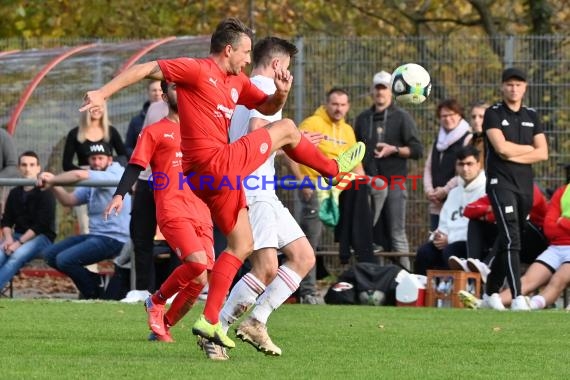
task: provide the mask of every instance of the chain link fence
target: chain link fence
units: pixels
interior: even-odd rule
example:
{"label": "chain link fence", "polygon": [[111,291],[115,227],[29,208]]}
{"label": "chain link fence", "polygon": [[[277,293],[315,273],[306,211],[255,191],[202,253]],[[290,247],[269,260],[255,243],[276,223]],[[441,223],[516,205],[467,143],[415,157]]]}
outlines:
{"label": "chain link fence", "polygon": [[[432,94],[424,104],[406,107],[416,120],[425,149],[424,159],[409,162],[410,174],[422,175],[425,158],[437,134],[438,122],[435,116],[435,109],[439,101],[453,96],[466,106],[476,101],[483,100],[491,103],[499,100],[500,73],[505,66],[517,66],[528,72],[530,82],[525,103],[537,109],[545,126],[550,147],[550,161],[535,166],[537,181],[544,189],[558,186],[564,183],[566,176],[562,165],[570,162],[569,120],[570,116],[570,53],[568,36],[499,36],[495,37],[449,36],[432,36],[423,38],[386,37],[376,38],[299,37],[295,41],[301,50],[293,63],[294,88],[283,114],[298,122],[310,115],[324,100],[325,92],[333,86],[345,87],[351,96],[351,110],[348,118],[351,122],[358,113],[371,106],[370,92],[372,77],[379,70],[391,71],[402,63],[415,62],[427,68],[432,77]],[[30,82],[49,63],[72,47],[90,44],[94,45],[64,60],[47,73],[33,92],[20,115],[14,135],[18,150],[36,149],[45,165],[48,161],[50,169],[60,171],[62,138],[79,122],[78,109],[85,91],[99,86],[113,77],[129,58],[154,41],[128,41],[74,40],[26,41],[0,40],[0,125],[7,125],[19,101]],[[120,92],[109,101],[110,122],[124,135],[129,121],[140,109],[145,99],[145,84],[140,83]],[[179,37],[148,52],[140,61],[181,56],[207,56],[209,48],[209,37]],[[408,194],[408,234],[413,250],[425,240],[428,229],[427,205],[422,186]],[[327,233],[322,245],[326,249],[334,249],[331,234]],[[282,197],[290,207],[294,204],[293,192],[283,192]],[[20,46],[20,51],[8,51],[8,47]]]}

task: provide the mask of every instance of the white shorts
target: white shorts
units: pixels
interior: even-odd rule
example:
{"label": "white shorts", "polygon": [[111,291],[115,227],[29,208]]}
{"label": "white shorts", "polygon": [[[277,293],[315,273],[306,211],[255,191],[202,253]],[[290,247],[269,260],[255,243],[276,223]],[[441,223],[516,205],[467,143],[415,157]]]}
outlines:
{"label": "white shorts", "polygon": [[254,243],[254,250],[265,248],[274,248],[279,249],[300,238],[306,236],[287,208],[276,198],[265,198],[253,197],[247,199],[249,208],[249,218],[252,228]]}
{"label": "white shorts", "polygon": [[563,264],[568,263],[570,264],[570,245],[550,245],[546,250],[535,259],[535,261],[540,262],[544,264],[548,267],[554,272],[560,268]]}

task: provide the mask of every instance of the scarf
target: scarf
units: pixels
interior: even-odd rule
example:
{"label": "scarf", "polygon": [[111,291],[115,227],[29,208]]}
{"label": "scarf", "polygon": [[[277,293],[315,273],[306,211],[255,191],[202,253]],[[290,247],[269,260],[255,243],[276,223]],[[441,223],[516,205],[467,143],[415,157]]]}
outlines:
{"label": "scarf", "polygon": [[442,127],[440,127],[437,140],[436,146],[437,152],[442,152],[446,150],[450,146],[456,142],[466,133],[470,130],[470,125],[462,118],[458,126],[449,132],[448,132]]}

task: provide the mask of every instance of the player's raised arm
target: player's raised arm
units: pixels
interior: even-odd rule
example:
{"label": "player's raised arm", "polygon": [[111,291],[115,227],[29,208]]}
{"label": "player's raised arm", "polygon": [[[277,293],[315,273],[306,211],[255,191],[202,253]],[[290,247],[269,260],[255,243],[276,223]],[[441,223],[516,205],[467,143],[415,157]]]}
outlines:
{"label": "player's raised arm", "polygon": [[102,106],[104,101],[112,95],[122,89],[140,81],[146,78],[160,80],[165,79],[159,65],[155,60],[150,62],[134,65],[129,68],[118,75],[99,89],[97,90],[87,92],[84,98],[84,102],[79,111],[81,112]]}

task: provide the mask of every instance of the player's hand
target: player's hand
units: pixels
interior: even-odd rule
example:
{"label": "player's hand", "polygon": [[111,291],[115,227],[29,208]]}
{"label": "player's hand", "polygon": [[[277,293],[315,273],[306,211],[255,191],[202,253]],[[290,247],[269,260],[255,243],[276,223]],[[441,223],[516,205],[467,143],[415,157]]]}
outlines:
{"label": "player's hand", "polygon": [[88,91],[84,97],[84,101],[79,111],[82,112],[87,110],[91,110],[95,108],[102,108],[105,102],[105,98],[102,93],[98,89],[93,91]]}
{"label": "player's hand", "polygon": [[312,197],[314,190],[308,187],[305,187],[301,189],[301,193],[304,200],[307,201]]}
{"label": "player's hand", "polygon": [[49,182],[56,176],[52,173],[46,172],[42,172],[38,174],[36,184],[37,187],[43,190],[46,190],[52,187],[52,184]]}
{"label": "player's hand", "polygon": [[104,220],[107,220],[110,214],[114,213],[115,216],[118,216],[122,209],[123,205],[123,200],[122,196],[118,195],[115,195],[105,208],[103,215]]}
{"label": "player's hand", "polygon": [[289,70],[285,70],[281,68],[279,68],[275,70],[275,77],[274,82],[276,86],[276,90],[279,91],[283,92],[288,93],[291,87],[292,83],[293,77]]}
{"label": "player's hand", "polygon": [[306,139],[307,138],[313,145],[317,145],[324,139],[324,135],[323,134],[319,132],[303,131],[302,132],[302,133]]}

